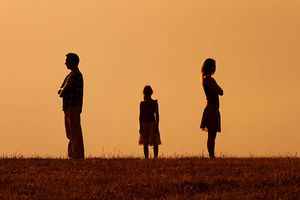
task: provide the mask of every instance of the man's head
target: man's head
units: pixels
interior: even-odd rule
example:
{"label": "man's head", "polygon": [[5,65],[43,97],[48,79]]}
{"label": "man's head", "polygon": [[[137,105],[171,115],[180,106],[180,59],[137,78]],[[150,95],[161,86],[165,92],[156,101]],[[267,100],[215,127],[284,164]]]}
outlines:
{"label": "man's head", "polygon": [[68,53],[66,56],[66,60],[65,64],[67,67],[67,68],[71,70],[76,69],[78,68],[79,60],[79,56],[77,54],[73,53]]}

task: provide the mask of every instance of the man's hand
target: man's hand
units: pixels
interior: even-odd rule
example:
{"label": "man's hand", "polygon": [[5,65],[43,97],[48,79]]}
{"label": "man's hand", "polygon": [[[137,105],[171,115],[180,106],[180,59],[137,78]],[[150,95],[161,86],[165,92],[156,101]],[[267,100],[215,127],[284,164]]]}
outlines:
{"label": "man's hand", "polygon": [[64,88],[59,88],[58,93],[60,95],[63,89]]}

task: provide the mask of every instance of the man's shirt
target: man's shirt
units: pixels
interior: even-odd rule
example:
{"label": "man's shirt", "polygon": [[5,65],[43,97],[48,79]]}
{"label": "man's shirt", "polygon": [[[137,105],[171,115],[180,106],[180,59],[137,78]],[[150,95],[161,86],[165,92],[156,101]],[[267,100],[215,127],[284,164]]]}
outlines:
{"label": "man's shirt", "polygon": [[83,100],[83,77],[81,73],[78,68],[78,70],[72,71],[68,74],[64,80],[63,84],[61,86],[62,90],[59,96],[63,98],[63,111],[64,111],[71,107],[80,107],[82,110]]}

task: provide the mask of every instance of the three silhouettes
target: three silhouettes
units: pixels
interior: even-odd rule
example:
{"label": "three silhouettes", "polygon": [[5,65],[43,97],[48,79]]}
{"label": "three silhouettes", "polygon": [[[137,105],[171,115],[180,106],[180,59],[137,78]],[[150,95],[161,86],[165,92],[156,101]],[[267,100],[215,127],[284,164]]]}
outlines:
{"label": "three silhouettes", "polygon": [[[83,76],[78,67],[79,63],[79,58],[77,54],[73,53],[68,53],[66,56],[65,66],[72,71],[67,75],[58,91],[59,96],[63,99],[63,106],[65,125],[66,135],[69,140],[68,149],[68,157],[72,159],[79,159],[84,158],[84,148],[81,124],[81,116],[83,101]],[[215,141],[217,132],[221,132],[221,118],[219,110],[219,95],[223,95],[223,90],[217,83],[213,77],[212,77],[216,70],[216,63],[214,59],[209,58],[204,61],[201,69],[202,77],[202,84],[207,100],[207,104],[204,110],[201,121],[200,128],[208,133],[207,146],[209,157],[214,158],[215,156]],[[159,116],[158,101],[153,99],[152,100],[153,89],[148,85],[143,88],[144,100],[140,102],[140,108],[139,121],[140,131],[139,144],[143,145],[144,155],[146,159],[149,158],[149,146],[153,146],[154,152],[154,158],[158,157],[159,146],[161,142],[159,127]]]}

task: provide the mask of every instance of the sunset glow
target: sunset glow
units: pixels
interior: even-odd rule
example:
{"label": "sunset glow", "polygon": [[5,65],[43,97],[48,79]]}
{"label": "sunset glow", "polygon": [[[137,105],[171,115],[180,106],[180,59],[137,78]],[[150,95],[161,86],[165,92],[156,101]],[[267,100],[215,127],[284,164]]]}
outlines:
{"label": "sunset glow", "polygon": [[129,155],[142,156],[142,147],[138,145],[139,131],[139,103],[143,98],[142,91],[145,85],[150,84],[154,91],[153,98],[158,100],[160,112],[160,128],[162,143],[159,151],[163,156],[184,155],[206,155],[206,133],[200,130],[201,115],[206,103],[205,95],[201,85],[200,69],[205,58],[211,57],[216,60],[217,68],[215,76],[224,91],[224,96],[220,97],[222,129],[216,140],[216,155],[236,156],[293,154],[300,153],[300,93],[300,62],[299,58],[300,46],[300,1],[232,0],[222,2],[203,0],[174,1],[164,0],[143,1],[133,0],[46,1],[32,0],[14,0],[0,2],[1,45],[0,52],[0,87],[2,94],[0,124],[1,129],[0,153],[4,155],[45,156],[61,157],[66,155],[67,140],[65,134],[61,99],[57,96],[57,91],[63,79],[69,73],[64,64],[67,52],[76,52],[80,57],[79,67],[85,80],[82,119],[83,134],[86,156],[119,155]]}

